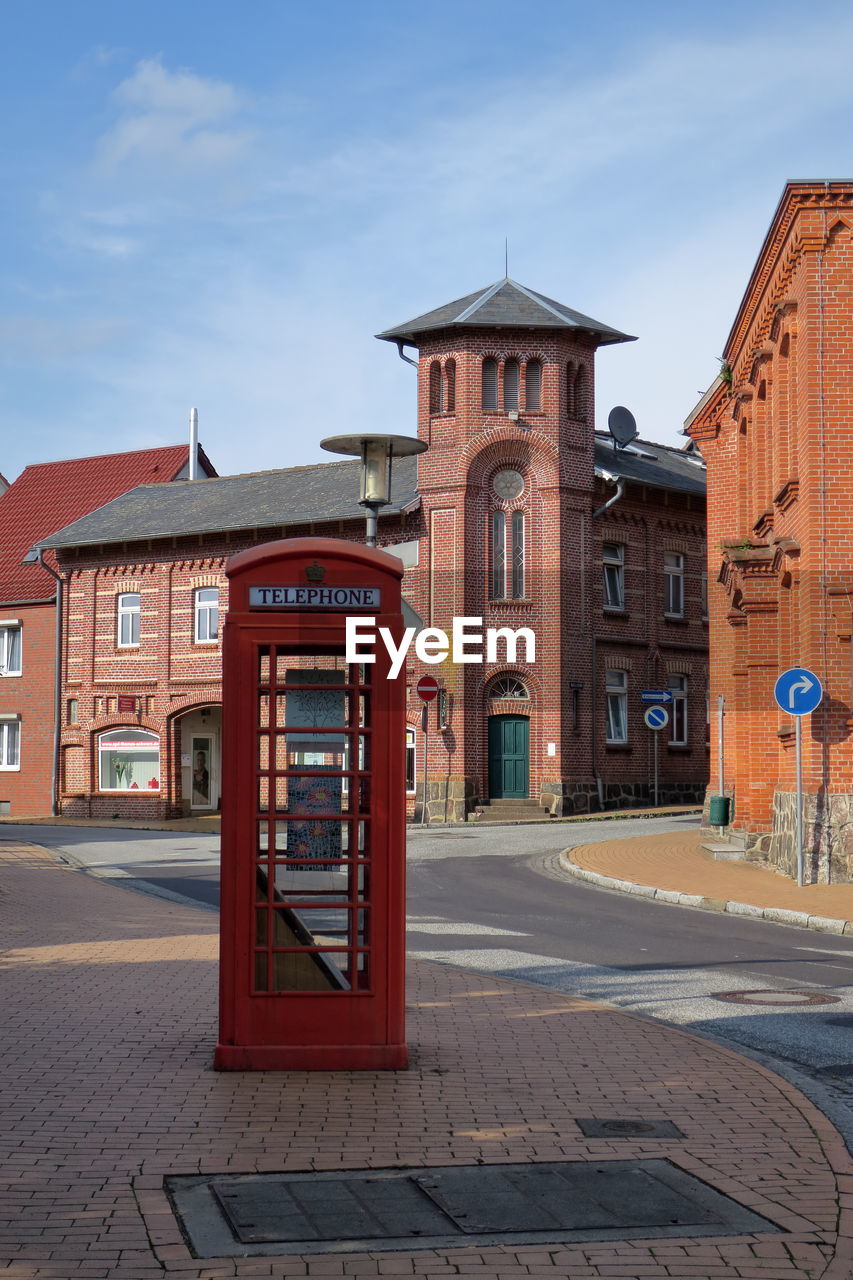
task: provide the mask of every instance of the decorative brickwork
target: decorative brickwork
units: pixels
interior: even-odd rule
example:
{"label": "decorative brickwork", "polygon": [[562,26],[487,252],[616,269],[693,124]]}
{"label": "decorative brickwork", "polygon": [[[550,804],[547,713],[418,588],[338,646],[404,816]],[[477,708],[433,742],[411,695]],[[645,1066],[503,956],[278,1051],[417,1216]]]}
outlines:
{"label": "decorative brickwork", "polygon": [[[806,796],[805,871],[818,881],[853,878],[848,813],[853,772],[850,639],[853,586],[853,481],[848,460],[853,436],[850,299],[853,270],[853,183],[797,183],[786,186],[725,347],[724,373],[691,416],[686,427],[708,462],[708,520],[712,708],[719,694],[726,696],[723,785],[734,798],[734,829],[745,837],[747,849],[791,874],[796,865],[793,794],[795,787],[793,719],[776,707],[772,688],[779,673],[795,665],[815,671],[826,689],[822,704],[803,724],[803,783]],[[716,716],[712,715],[711,792],[719,790]]]}

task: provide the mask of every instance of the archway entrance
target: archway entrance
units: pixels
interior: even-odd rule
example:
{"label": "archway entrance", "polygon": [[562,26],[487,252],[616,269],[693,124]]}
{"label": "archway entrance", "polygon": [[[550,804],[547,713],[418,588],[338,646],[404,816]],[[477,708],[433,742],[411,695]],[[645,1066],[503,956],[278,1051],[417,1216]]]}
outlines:
{"label": "archway entrance", "polygon": [[490,715],[488,725],[489,792],[490,799],[513,798],[527,798],[529,786],[529,717],[516,714]]}
{"label": "archway entrance", "polygon": [[207,707],[197,708],[181,716],[180,722],[181,784],[182,808],[186,815],[217,812],[220,800],[220,745],[221,709],[217,704]]}

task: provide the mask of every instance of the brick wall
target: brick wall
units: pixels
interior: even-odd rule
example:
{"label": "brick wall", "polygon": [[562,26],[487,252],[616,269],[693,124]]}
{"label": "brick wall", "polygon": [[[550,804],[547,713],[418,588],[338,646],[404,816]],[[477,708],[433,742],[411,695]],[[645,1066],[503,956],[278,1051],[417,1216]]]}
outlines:
{"label": "brick wall", "polygon": [[0,677],[0,713],[20,716],[21,766],[19,770],[0,769],[0,812],[19,817],[51,814],[52,800],[55,611],[52,604],[0,606],[0,620],[19,619],[22,625],[22,675]]}
{"label": "brick wall", "polygon": [[[723,381],[696,410],[687,425],[708,463],[708,533],[711,592],[711,693],[726,696],[724,785],[736,804],[734,821],[755,856],[766,857],[790,873],[796,870],[789,799],[795,789],[793,717],[778,709],[772,691],[779,672],[800,665],[818,674],[826,691],[820,708],[803,723],[803,786],[809,799],[806,847],[807,879],[853,878],[853,826],[847,821],[851,789],[851,631],[853,627],[853,485],[849,465],[851,438],[851,282],[853,278],[853,183],[792,183],[786,189],[752,275],[725,350],[731,381]],[[716,727],[713,723],[711,792],[720,788]]]}

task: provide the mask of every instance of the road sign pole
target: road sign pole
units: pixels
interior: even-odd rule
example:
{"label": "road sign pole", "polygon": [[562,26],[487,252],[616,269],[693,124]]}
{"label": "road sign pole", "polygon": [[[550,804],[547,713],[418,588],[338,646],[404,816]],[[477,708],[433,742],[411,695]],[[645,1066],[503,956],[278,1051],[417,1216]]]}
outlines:
{"label": "road sign pole", "polygon": [[654,750],[653,754],[654,760],[654,805],[658,808],[658,792],[659,788],[658,775],[658,734],[656,731],[653,735]]}
{"label": "road sign pole", "polygon": [[427,792],[428,784],[427,761],[428,737],[428,717],[427,706],[422,709],[423,748],[423,787],[422,812],[421,825],[427,824]]}
{"label": "road sign pole", "polygon": [[795,755],[796,777],[796,837],[797,859],[797,882],[799,887],[803,887],[804,872],[803,861],[803,800],[802,777],[802,736],[801,723],[802,717],[798,715],[795,719]]}
{"label": "road sign pole", "polygon": [[[725,795],[724,772],[724,719],[725,697],[721,693],[718,697],[718,782],[719,792],[721,796]],[[721,825],[718,829],[719,836],[723,837],[724,829]]]}

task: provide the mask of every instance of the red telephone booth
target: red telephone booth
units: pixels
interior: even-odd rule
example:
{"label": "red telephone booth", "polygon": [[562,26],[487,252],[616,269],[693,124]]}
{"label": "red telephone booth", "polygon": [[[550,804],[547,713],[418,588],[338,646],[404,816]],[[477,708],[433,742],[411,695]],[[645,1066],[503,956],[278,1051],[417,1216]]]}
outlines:
{"label": "red telephone booth", "polygon": [[375,663],[346,662],[345,623],[347,616],[371,617],[401,642],[401,561],[385,553],[355,543],[323,538],[301,538],[268,544],[234,556],[227,564],[231,595],[224,627],[221,894],[220,1028],[214,1063],[217,1069],[392,1069],[405,1067],[405,679],[388,679],[390,661],[384,643],[374,645]]}

